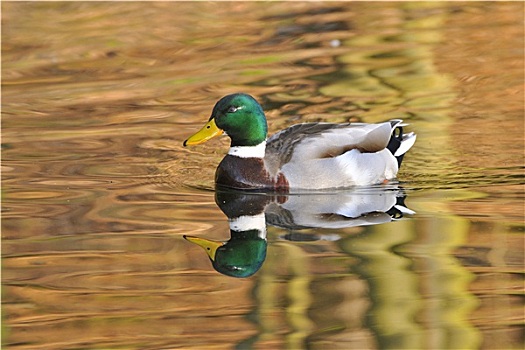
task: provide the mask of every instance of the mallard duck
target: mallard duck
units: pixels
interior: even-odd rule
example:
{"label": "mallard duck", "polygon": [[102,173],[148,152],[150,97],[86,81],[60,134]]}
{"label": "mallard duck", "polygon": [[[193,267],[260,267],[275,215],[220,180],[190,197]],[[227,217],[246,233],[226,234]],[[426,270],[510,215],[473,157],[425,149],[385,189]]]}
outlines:
{"label": "mallard duck", "polygon": [[270,190],[286,192],[296,190],[311,190],[341,188],[379,184],[395,178],[404,155],[414,144],[416,137],[415,133],[403,134],[402,128],[404,124],[398,119],[376,124],[356,123],[306,123],[293,125],[267,138],[267,121],[262,107],[252,96],[242,93],[235,93],[222,98],[215,104],[210,119],[202,129],[184,141],[183,146],[200,144],[214,137],[225,133],[231,138],[230,149],[217,168],[215,178],[217,186],[239,189]]}

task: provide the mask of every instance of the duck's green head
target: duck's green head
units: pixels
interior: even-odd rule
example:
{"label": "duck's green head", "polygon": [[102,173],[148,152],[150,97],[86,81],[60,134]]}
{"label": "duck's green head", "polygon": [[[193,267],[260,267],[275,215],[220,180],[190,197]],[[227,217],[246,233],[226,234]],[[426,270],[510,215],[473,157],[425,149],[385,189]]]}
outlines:
{"label": "duck's green head", "polygon": [[218,101],[214,107],[210,118],[207,124],[199,131],[184,141],[184,146],[200,144],[208,140],[225,132],[231,139],[231,146],[255,146],[266,140],[267,134],[267,122],[262,107],[251,95],[240,93],[225,96]]}

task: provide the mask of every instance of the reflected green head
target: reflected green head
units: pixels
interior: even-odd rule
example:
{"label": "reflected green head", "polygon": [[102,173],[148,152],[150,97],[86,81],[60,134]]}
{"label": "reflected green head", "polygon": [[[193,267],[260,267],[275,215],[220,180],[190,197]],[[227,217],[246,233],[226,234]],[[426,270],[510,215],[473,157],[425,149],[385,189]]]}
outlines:
{"label": "reflected green head", "polygon": [[246,94],[238,93],[225,96],[217,102],[213,109],[210,119],[215,119],[216,126],[223,130],[231,139],[231,146],[254,146],[266,140],[267,134],[267,121],[263,110],[259,103],[251,96]]}
{"label": "reflected green head", "polygon": [[216,271],[229,276],[241,278],[250,276],[257,272],[261,267],[266,257],[267,241],[259,237],[257,230],[236,233],[232,232],[232,238],[225,244],[217,249],[215,259],[212,259],[212,263]]}

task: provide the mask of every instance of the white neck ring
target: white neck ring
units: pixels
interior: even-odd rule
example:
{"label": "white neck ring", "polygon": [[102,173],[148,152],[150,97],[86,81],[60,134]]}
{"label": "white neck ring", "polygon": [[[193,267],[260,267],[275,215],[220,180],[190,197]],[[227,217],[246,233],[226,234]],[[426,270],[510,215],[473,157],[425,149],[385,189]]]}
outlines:
{"label": "white neck ring", "polygon": [[264,158],[265,155],[266,141],[264,141],[259,144],[255,146],[234,146],[229,148],[228,154],[234,156],[242,158]]}

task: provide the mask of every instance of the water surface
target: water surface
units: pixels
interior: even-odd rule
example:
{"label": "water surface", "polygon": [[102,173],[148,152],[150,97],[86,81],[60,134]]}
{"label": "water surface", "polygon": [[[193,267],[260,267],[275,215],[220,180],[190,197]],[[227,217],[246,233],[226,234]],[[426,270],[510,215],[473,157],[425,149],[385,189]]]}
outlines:
{"label": "water surface", "polygon": [[[77,2],[2,2],[2,344],[8,349],[199,349],[216,348],[305,349],[520,349],[523,343],[524,192],[523,3],[497,2],[384,3],[302,2],[293,3]],[[385,187],[345,191],[309,197],[235,196],[217,201],[213,183],[214,169],[228,148],[226,137],[198,147],[184,148],[181,142],[204,124],[217,98],[239,90],[256,96],[265,108],[271,133],[294,123],[310,121],[381,121],[401,117],[419,137],[405,159],[397,182]],[[237,202],[242,210],[256,210],[265,220],[265,241],[252,240],[263,258],[250,277],[236,278],[216,272],[203,249],[183,239],[183,235],[228,242],[233,236],[228,218]],[[326,215],[326,205],[345,207],[349,217]],[[391,207],[407,207],[401,214]]]}

